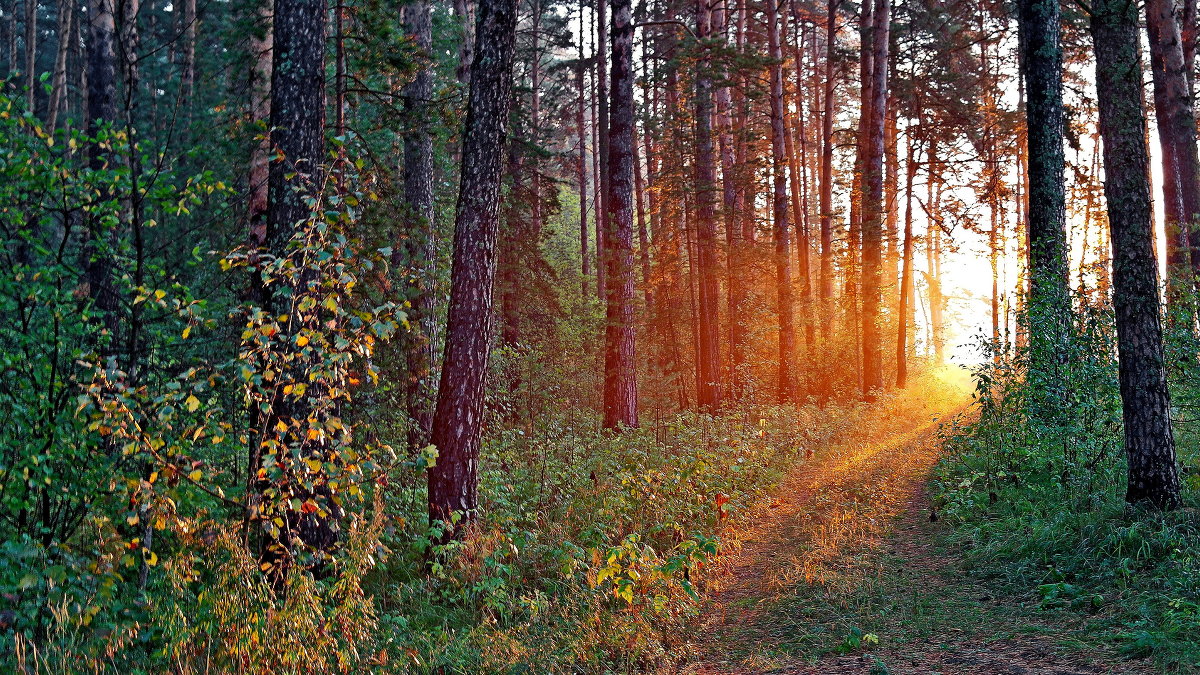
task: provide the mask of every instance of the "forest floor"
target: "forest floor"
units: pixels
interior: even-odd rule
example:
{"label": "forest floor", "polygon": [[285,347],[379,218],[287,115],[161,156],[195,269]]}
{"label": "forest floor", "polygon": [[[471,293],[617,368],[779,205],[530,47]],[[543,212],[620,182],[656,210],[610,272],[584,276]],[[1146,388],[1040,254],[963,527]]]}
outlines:
{"label": "forest floor", "polygon": [[909,391],[904,396],[929,396],[932,415],[891,421],[876,438],[837,445],[798,465],[770,499],[756,507],[734,550],[721,560],[721,569],[710,579],[709,598],[695,631],[699,659],[682,671],[694,675],[773,673],[792,675],[934,673],[991,675],[1026,674],[1154,673],[1149,663],[1124,660],[1089,639],[1078,618],[1040,607],[1036,598],[1008,596],[964,571],[961,558],[943,542],[944,522],[933,522],[927,482],[942,445],[941,426],[955,416],[971,414],[966,379],[957,372],[945,379],[947,392]]}

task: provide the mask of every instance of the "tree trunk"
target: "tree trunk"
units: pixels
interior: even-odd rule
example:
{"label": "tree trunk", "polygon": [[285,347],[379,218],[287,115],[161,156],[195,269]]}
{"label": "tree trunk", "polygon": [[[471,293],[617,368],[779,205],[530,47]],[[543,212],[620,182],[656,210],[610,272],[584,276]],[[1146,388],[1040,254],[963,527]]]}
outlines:
{"label": "tree trunk", "polygon": [[882,353],[880,333],[881,278],[884,181],[884,155],[887,96],[887,80],[889,37],[889,0],[875,0],[872,35],[872,81],[866,141],[867,154],[863,165],[864,183],[862,214],[862,337],[863,379],[862,393],[869,399],[873,399],[876,391],[883,388]]}
{"label": "tree trunk", "polygon": [[28,109],[32,112],[36,112],[36,94],[38,89],[36,69],[38,0],[24,0],[24,40],[25,76],[27,103]]}
{"label": "tree trunk", "polygon": [[260,2],[256,14],[256,24],[252,31],[250,42],[251,68],[250,75],[250,120],[258,138],[251,152],[248,183],[248,215],[250,242],[254,248],[264,248],[267,244],[267,226],[268,186],[270,143],[269,136],[271,109],[271,92],[273,43],[272,8],[265,2]]}
{"label": "tree trunk", "polygon": [[475,29],[476,25],[474,0],[454,0],[453,4],[455,17],[459,23],[462,37],[459,45],[458,62],[456,66],[456,78],[465,85],[469,85],[472,65],[475,57]]}
{"label": "tree trunk", "polygon": [[1144,111],[1142,107],[1142,81],[1136,5],[1119,0],[1096,0],[1090,22],[1096,62],[1096,78],[1105,170],[1105,187],[1112,245],[1113,285],[1119,353],[1119,378],[1123,412],[1125,449],[1128,460],[1127,502],[1146,502],[1159,509],[1174,509],[1180,505],[1180,482],[1174,444],[1161,329],[1157,269],[1152,243],[1152,219]]}
{"label": "tree trunk", "polygon": [[607,16],[607,0],[596,0],[597,41],[596,50],[596,64],[597,84],[596,91],[597,113],[596,123],[597,129],[598,168],[599,188],[596,198],[597,295],[600,300],[605,301],[607,290],[606,276],[608,268],[608,243],[605,236],[608,231],[607,220],[610,210],[607,202],[609,194],[609,91],[607,54],[609,47]]}
{"label": "tree trunk", "polygon": [[[1180,299],[1194,287],[1194,281],[1189,262],[1193,270],[1200,270],[1200,191],[1200,157],[1197,152],[1196,123],[1179,26],[1176,20],[1173,0],[1149,0],[1146,4],[1146,22],[1151,60],[1154,100],[1163,165],[1163,197],[1167,242],[1168,302],[1169,316],[1190,326],[1190,319],[1175,316],[1183,310]],[[1194,311],[1187,308],[1186,312],[1189,316]]]}
{"label": "tree trunk", "polygon": [[[89,137],[96,137],[104,126],[115,124],[117,117],[116,82],[117,75],[115,14],[113,0],[90,0],[88,14],[90,25],[87,48],[88,98],[86,117],[86,132]],[[113,263],[107,251],[102,251],[101,241],[109,235],[95,218],[88,218],[89,240],[84,258],[90,292],[96,306],[104,315],[107,327],[115,334],[117,318],[115,314],[119,304],[113,284]],[[94,169],[101,169],[111,159],[112,151],[98,142],[89,145],[89,166]]]}
{"label": "tree trunk", "polygon": [[181,71],[181,107],[185,114],[192,109],[193,105],[192,101],[194,93],[195,69],[195,60],[198,18],[196,0],[183,0],[182,14],[183,28],[183,41]]}
{"label": "tree trunk", "polygon": [[588,276],[590,275],[587,192],[587,136],[585,122],[585,113],[586,103],[584,74],[585,68],[583,29],[583,0],[579,2],[579,28],[578,61],[576,65],[576,82],[578,90],[576,118],[578,133],[578,161],[579,227],[581,265],[581,295],[586,296],[588,287]]}
{"label": "tree trunk", "polygon": [[[431,439],[440,452],[436,463],[428,472],[429,517],[447,523],[446,539],[459,535],[463,522],[473,519],[478,506],[478,462],[483,418],[484,388],[492,330],[491,320],[502,156],[511,94],[517,10],[515,0],[479,0],[476,30],[476,57],[470,80],[470,94],[463,138],[462,162],[456,217],[445,352]],[[450,525],[454,512],[463,518],[455,525]]]}
{"label": "tree trunk", "polygon": [[779,329],[777,398],[781,403],[791,400],[794,395],[793,357],[795,352],[795,342],[789,237],[787,179],[786,129],[784,123],[783,81],[779,23],[775,0],[766,0],[766,15],[770,69],[770,105],[773,169],[773,214],[777,303]]}
{"label": "tree trunk", "polygon": [[433,116],[429,106],[433,95],[432,38],[431,8],[427,0],[417,0],[403,8],[405,34],[420,51],[421,64],[413,79],[402,91],[404,111],[407,118],[403,140],[403,198],[405,207],[401,223],[404,254],[406,298],[409,302],[409,331],[405,338],[406,365],[405,402],[410,425],[407,436],[410,449],[418,449],[427,445],[432,422],[434,392],[430,374],[431,363],[430,340],[436,319],[431,288],[435,272],[433,268],[435,258],[434,237],[433,139],[428,125]]}
{"label": "tree trunk", "polygon": [[631,0],[612,0],[612,107],[610,136],[609,187],[606,244],[607,278],[604,383],[604,428],[636,427],[638,423],[635,350],[633,236],[635,137],[633,84],[633,29]]}
{"label": "tree trunk", "polygon": [[52,88],[46,116],[48,129],[52,131],[57,127],[59,116],[66,100],[67,60],[72,30],[71,28],[75,13],[74,3],[69,0],[59,0],[57,10],[57,26],[56,37],[58,41],[52,81]]}
{"label": "tree trunk", "polygon": [[[695,170],[697,270],[698,284],[698,404],[704,409],[714,409],[720,405],[723,392],[719,330],[719,288],[714,199],[716,184],[712,131],[713,105],[713,87],[710,61],[706,54],[698,60],[695,88],[696,142]],[[697,35],[702,42],[710,39],[712,34],[711,8],[708,0],[696,0]]]}
{"label": "tree trunk", "polygon": [[[834,254],[832,236],[833,203],[832,198],[833,180],[832,169],[834,149],[833,126],[836,115],[835,107],[837,19],[839,0],[829,0],[827,5],[826,28],[826,48],[824,70],[824,90],[821,141],[821,157],[819,187],[820,229],[820,240],[821,250],[819,280],[818,284],[821,308],[820,323],[822,342],[828,347],[833,330],[833,314],[832,310]],[[823,378],[822,391],[828,393],[828,378]]]}
{"label": "tree trunk", "polygon": [[1018,19],[1021,55],[1021,69],[1027,95],[1026,120],[1030,182],[1029,199],[1029,263],[1031,279],[1029,317],[1032,354],[1030,369],[1035,386],[1043,384],[1043,393],[1034,408],[1051,420],[1064,395],[1060,390],[1068,353],[1071,319],[1064,204],[1064,117],[1062,95],[1062,52],[1060,44],[1060,16],[1058,0],[1018,0]]}
{"label": "tree trunk", "polygon": [[[720,158],[722,189],[722,213],[726,234],[727,258],[726,311],[729,347],[729,373],[730,395],[736,399],[741,397],[745,389],[746,370],[745,365],[746,318],[742,306],[745,294],[745,250],[739,219],[738,192],[741,168],[736,160],[733,136],[733,108],[731,87],[724,85],[716,90],[716,120]],[[721,37],[722,44],[728,47],[730,18],[725,2],[718,2],[713,13],[713,22]],[[728,75],[723,73],[722,80]]]}
{"label": "tree trunk", "polygon": [[913,214],[913,188],[916,171],[913,130],[911,126],[906,129],[907,152],[906,157],[905,210],[902,245],[900,290],[898,303],[896,359],[897,368],[896,387],[902,389],[907,385],[909,344],[909,328],[912,311],[913,289],[913,249],[914,245],[912,228]]}
{"label": "tree trunk", "polygon": [[[324,159],[324,98],[325,5],[323,0],[274,0],[270,128],[272,146],[281,158],[269,164],[266,227],[266,247],[276,256],[285,257],[298,223],[312,219],[313,208],[308,201],[319,196],[321,181],[321,163]],[[339,513],[319,483],[305,490],[297,476],[291,476],[300,499],[325,496],[329,514],[301,514],[282,504],[277,510],[288,515],[288,526],[305,546],[322,553],[329,553],[336,547],[339,537],[335,522]],[[279,442],[273,452],[282,466],[287,453],[300,451],[303,441],[296,442],[299,424],[310,417],[310,403],[301,397],[286,397],[279,393],[269,414],[260,417],[263,435]],[[272,536],[262,556],[271,565],[273,585],[280,589],[286,567],[295,555],[289,535]],[[266,309],[281,315],[287,302],[286,289],[271,286],[262,291]],[[321,462],[330,461],[319,446],[303,449],[308,457],[290,456],[288,461],[297,464],[318,454]],[[308,373],[292,372],[282,375],[281,381],[303,381]],[[289,330],[298,331],[308,326],[298,318],[285,323]],[[291,430],[274,431],[277,419]],[[297,282],[305,283],[308,277],[303,275]]]}

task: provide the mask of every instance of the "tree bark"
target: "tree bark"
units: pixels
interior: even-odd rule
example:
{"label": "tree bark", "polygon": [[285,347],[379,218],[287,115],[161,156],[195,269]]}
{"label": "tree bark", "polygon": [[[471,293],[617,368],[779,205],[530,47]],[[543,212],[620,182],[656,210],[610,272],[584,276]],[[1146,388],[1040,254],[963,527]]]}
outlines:
{"label": "tree bark", "polygon": [[876,392],[883,388],[882,355],[880,327],[882,240],[884,220],[884,154],[887,106],[889,31],[889,0],[875,0],[872,35],[871,99],[866,139],[866,157],[863,165],[864,183],[862,214],[862,394],[872,400]]}
{"label": "tree bark", "polygon": [[[1167,242],[1168,306],[1172,318],[1182,309],[1180,298],[1194,287],[1194,271],[1200,271],[1200,197],[1200,156],[1197,151],[1196,122],[1181,36],[1172,0],[1148,0],[1145,10],[1153,85],[1154,101],[1163,166],[1163,195]],[[1180,319],[1186,325],[1190,325],[1189,319]]]}
{"label": "tree bark", "polygon": [[782,403],[793,399],[794,391],[793,358],[796,344],[793,314],[793,299],[790,260],[787,182],[786,129],[784,123],[782,56],[778,15],[775,0],[766,0],[765,16],[767,24],[770,86],[771,128],[773,168],[773,232],[775,247],[775,263],[778,319],[779,325],[777,399]]}
{"label": "tree bark", "polygon": [[254,248],[264,248],[267,244],[267,224],[269,157],[270,152],[269,125],[271,113],[271,91],[273,43],[272,8],[265,2],[260,2],[256,12],[256,24],[252,31],[250,42],[251,68],[250,73],[250,119],[258,139],[251,151],[248,182],[248,215],[250,242]]}
{"label": "tree bark", "polygon": [[[431,439],[440,452],[436,463],[428,472],[429,517],[448,523],[444,538],[460,535],[462,524],[474,518],[478,505],[478,462],[483,418],[484,388],[492,328],[492,299],[496,265],[495,248],[498,225],[498,207],[504,139],[511,94],[517,11],[515,0],[480,0],[477,11],[475,58],[470,80],[470,94],[465,125],[456,219],[445,352]],[[463,518],[455,525],[450,525],[454,512]]]}
{"label": "tree bark", "polygon": [[1035,405],[1035,413],[1052,420],[1062,400],[1061,384],[1067,360],[1071,318],[1065,221],[1064,170],[1064,117],[1062,95],[1062,59],[1059,0],[1018,0],[1018,24],[1020,37],[1021,69],[1027,94],[1026,120],[1030,182],[1028,215],[1030,284],[1029,328],[1032,350],[1030,369],[1035,386],[1042,384],[1042,393]]}
{"label": "tree bark", "polygon": [[1180,505],[1180,482],[1172,430],[1160,317],[1157,269],[1152,243],[1152,220],[1145,120],[1142,104],[1142,81],[1136,5],[1122,0],[1096,0],[1090,20],[1096,63],[1096,84],[1105,171],[1105,185],[1113,259],[1113,297],[1118,337],[1120,390],[1122,398],[1125,449],[1128,460],[1127,502],[1146,502],[1159,509],[1174,509]]}
{"label": "tree bark", "polygon": [[638,425],[635,346],[633,238],[635,135],[633,85],[633,32],[631,0],[612,0],[612,103],[609,140],[609,185],[606,248],[607,273],[604,379],[604,429],[634,428]]}
{"label": "tree bark", "polygon": [[58,41],[56,52],[55,64],[53,73],[51,94],[46,116],[48,129],[52,131],[57,127],[59,116],[66,100],[67,62],[75,10],[74,3],[69,0],[59,0],[57,10],[57,24],[56,37]]}
{"label": "tree bark", "polygon": [[[719,303],[719,287],[714,200],[716,185],[712,131],[713,105],[713,88],[710,57],[706,50],[698,61],[695,86],[696,145],[695,168],[697,273],[698,281],[698,389],[697,402],[703,409],[715,409],[722,402],[723,388],[720,350]],[[696,9],[697,38],[703,43],[712,37],[711,9],[708,0],[697,0]],[[703,44],[698,48],[705,50],[710,48]]]}
{"label": "tree bark", "polygon": [[576,123],[578,130],[578,155],[579,229],[581,264],[581,295],[586,297],[588,288],[588,277],[591,273],[589,257],[588,208],[587,192],[588,188],[587,173],[587,128],[585,124],[585,110],[587,106],[585,91],[585,65],[583,33],[584,29],[583,16],[584,0],[579,1],[579,28],[578,61],[576,65],[576,80],[578,91],[576,117]]}
{"label": "tree bark", "polygon": [[422,62],[413,79],[402,91],[404,111],[408,121],[403,139],[403,199],[405,208],[401,222],[404,255],[406,296],[410,303],[409,318],[410,329],[405,338],[407,373],[405,388],[406,409],[410,424],[407,437],[410,449],[419,449],[428,443],[432,422],[434,391],[430,376],[431,361],[430,340],[436,319],[432,289],[435,256],[434,235],[433,139],[428,125],[433,116],[429,106],[433,96],[432,37],[432,20],[430,4],[425,0],[417,0],[403,8],[405,34],[420,51]]}

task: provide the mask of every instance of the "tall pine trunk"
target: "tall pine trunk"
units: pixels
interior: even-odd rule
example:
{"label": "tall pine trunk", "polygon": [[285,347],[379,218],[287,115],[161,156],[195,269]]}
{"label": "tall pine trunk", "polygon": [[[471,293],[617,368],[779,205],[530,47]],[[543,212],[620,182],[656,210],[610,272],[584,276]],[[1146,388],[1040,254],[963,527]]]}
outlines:
{"label": "tall pine trunk", "polygon": [[633,32],[631,0],[612,0],[612,88],[609,142],[609,185],[606,243],[607,278],[604,377],[604,428],[636,427],[638,423],[635,350],[633,237],[635,138],[633,83]]}
{"label": "tall pine trunk", "polygon": [[1034,413],[1050,423],[1056,423],[1056,411],[1062,403],[1071,321],[1065,218],[1064,172],[1064,116],[1062,94],[1062,59],[1059,0],[1018,0],[1018,21],[1021,55],[1021,71],[1027,95],[1026,118],[1029,170],[1029,212],[1028,217],[1030,285],[1029,330],[1032,350],[1030,368],[1031,382],[1041,391],[1034,403]]}
{"label": "tall pine trunk", "polygon": [[1158,508],[1173,509],[1180,504],[1180,482],[1173,437],[1160,316],[1157,268],[1152,241],[1152,220],[1145,118],[1142,106],[1142,81],[1136,5],[1122,0],[1096,0],[1090,22],[1096,62],[1096,80],[1100,130],[1103,140],[1105,187],[1112,247],[1113,291],[1119,354],[1119,381],[1122,400],[1125,451],[1128,459],[1128,482],[1126,498],[1130,503],[1147,502]]}
{"label": "tall pine trunk", "polygon": [[770,87],[769,91],[773,170],[773,184],[772,205],[775,258],[777,308],[779,328],[777,398],[782,402],[792,400],[795,388],[793,366],[796,342],[793,315],[793,299],[790,260],[787,181],[788,162],[785,137],[782,56],[778,15],[775,0],[766,0],[765,16],[767,24]]}
{"label": "tall pine trunk", "polygon": [[404,110],[407,120],[403,143],[403,195],[402,234],[406,299],[410,302],[408,335],[404,336],[407,369],[405,387],[405,403],[410,425],[407,436],[409,448],[418,449],[428,443],[432,422],[434,391],[430,376],[431,364],[430,341],[436,320],[432,293],[434,253],[433,139],[428,125],[431,119],[430,104],[433,95],[432,38],[432,21],[430,4],[425,0],[417,0],[403,8],[404,30],[423,60],[413,79],[402,91]]}
{"label": "tall pine trunk", "polygon": [[[720,349],[720,306],[714,196],[716,184],[712,130],[713,110],[713,82],[707,44],[700,44],[703,56],[697,62],[695,89],[695,129],[696,137],[695,168],[697,276],[698,370],[698,403],[702,408],[713,409],[721,404],[723,389]],[[704,43],[712,37],[712,18],[709,0],[696,0],[696,36]]]}
{"label": "tall pine trunk", "polygon": [[501,165],[511,95],[517,11],[516,0],[480,0],[477,10],[475,58],[470,77],[470,92],[462,146],[462,161],[456,216],[445,351],[431,438],[440,455],[428,473],[429,518],[450,523],[455,512],[463,519],[446,530],[445,539],[460,534],[462,522],[474,519],[478,505],[478,464],[483,417],[484,387],[492,330],[492,299],[495,274]]}
{"label": "tall pine trunk", "polygon": [[882,239],[884,220],[884,175],[885,131],[887,108],[887,80],[889,37],[889,0],[875,0],[872,36],[871,100],[866,131],[866,156],[863,164],[864,180],[862,215],[862,393],[868,398],[873,398],[876,391],[883,387],[882,352],[880,329]]}

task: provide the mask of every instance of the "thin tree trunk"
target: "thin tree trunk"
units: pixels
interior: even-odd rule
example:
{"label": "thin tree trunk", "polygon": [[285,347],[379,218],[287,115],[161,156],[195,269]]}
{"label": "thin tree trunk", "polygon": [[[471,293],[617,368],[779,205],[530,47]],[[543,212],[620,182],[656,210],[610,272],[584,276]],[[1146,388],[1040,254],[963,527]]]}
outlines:
{"label": "thin tree trunk", "polygon": [[183,42],[182,48],[181,79],[181,108],[187,115],[193,106],[195,72],[197,29],[198,18],[196,0],[182,0]]}
{"label": "thin tree trunk", "polygon": [[766,16],[770,65],[770,93],[773,172],[773,213],[777,302],[779,329],[777,397],[780,402],[790,401],[794,395],[793,357],[795,352],[795,338],[793,317],[788,216],[786,130],[784,123],[784,109],[782,59],[779,23],[775,0],[766,0]]}
{"label": "thin tree trunk", "polygon": [[913,189],[916,172],[913,132],[911,125],[906,131],[907,152],[906,157],[905,208],[901,262],[901,279],[898,305],[896,359],[897,368],[896,387],[901,389],[907,386],[909,345],[909,329],[913,295]]}
{"label": "thin tree trunk", "polygon": [[[818,285],[821,305],[821,319],[820,323],[822,342],[828,347],[833,331],[833,279],[834,257],[832,234],[833,203],[832,198],[833,181],[832,168],[834,150],[833,125],[836,114],[835,88],[837,27],[836,23],[839,0],[829,0],[827,5],[826,28],[826,48],[824,68],[824,87],[821,144],[821,157],[819,187],[820,231],[821,259]],[[822,391],[828,395],[829,378],[822,378]]]}
{"label": "thin tree trunk", "polygon": [[1113,254],[1113,284],[1119,355],[1119,380],[1122,399],[1125,450],[1128,460],[1127,502],[1146,502],[1159,509],[1174,509],[1180,505],[1180,480],[1173,435],[1160,317],[1157,269],[1152,243],[1152,221],[1145,122],[1141,96],[1142,79],[1136,5],[1120,0],[1096,0],[1090,22],[1096,60],[1096,77],[1105,170],[1105,185]]}
{"label": "thin tree trunk", "polygon": [[475,56],[475,44],[476,40],[475,31],[476,25],[475,8],[476,2],[472,0],[454,0],[453,4],[455,16],[459,22],[462,38],[459,44],[458,62],[456,68],[456,77],[463,85],[470,85],[471,71]]}
{"label": "thin tree trunk", "polygon": [[581,296],[587,296],[588,278],[590,274],[587,192],[587,136],[585,122],[585,112],[586,104],[584,75],[585,67],[583,29],[584,31],[583,14],[584,1],[580,0],[579,7],[579,28],[578,61],[576,67],[576,80],[578,91],[576,117],[576,123],[578,130],[578,154],[579,229],[581,264]]}
{"label": "thin tree trunk", "polygon": [[47,128],[52,131],[57,128],[58,120],[61,110],[64,106],[66,97],[67,59],[70,43],[71,27],[75,12],[74,3],[70,0],[59,0],[57,10],[57,26],[56,37],[58,41],[52,81],[51,95],[47,110]]}
{"label": "thin tree trunk", "polygon": [[600,300],[605,300],[607,292],[606,274],[608,270],[607,221],[609,213],[608,197],[609,193],[609,90],[607,53],[609,48],[607,16],[607,0],[596,0],[597,43],[596,60],[597,88],[596,87],[598,165],[599,191],[596,196],[597,293]]}
{"label": "thin tree trunk", "polygon": [[36,112],[37,75],[36,71],[38,0],[24,0],[24,47],[26,96],[28,109],[32,112]]}
{"label": "thin tree trunk", "polygon": [[517,13],[515,0],[479,0],[476,30],[476,60],[470,76],[470,92],[464,134],[444,359],[431,439],[439,451],[438,461],[428,471],[429,517],[449,524],[455,512],[463,519],[448,527],[444,539],[460,535],[463,523],[474,519],[478,505],[478,464],[483,416],[484,390],[492,328],[491,318],[503,146],[510,103]]}
{"label": "thin tree trunk", "polygon": [[[720,349],[719,289],[714,200],[716,185],[712,131],[713,105],[713,86],[708,55],[704,54],[698,61],[695,87],[696,145],[695,165],[697,270],[698,282],[698,404],[704,409],[714,409],[721,404],[723,389]],[[708,0],[697,0],[696,8],[697,34],[701,41],[707,41],[712,35],[711,11]]]}
{"label": "thin tree trunk", "polygon": [[270,142],[268,133],[271,114],[271,92],[273,45],[272,9],[267,2],[260,2],[256,14],[256,24],[251,34],[250,45],[251,60],[250,83],[250,119],[258,139],[251,152],[249,171],[248,221],[251,246],[263,249],[267,244],[268,183]]}

